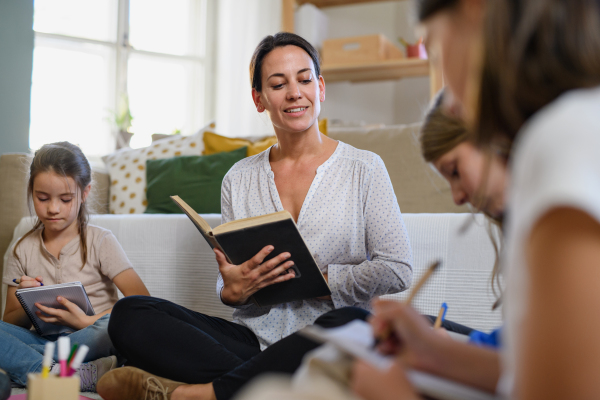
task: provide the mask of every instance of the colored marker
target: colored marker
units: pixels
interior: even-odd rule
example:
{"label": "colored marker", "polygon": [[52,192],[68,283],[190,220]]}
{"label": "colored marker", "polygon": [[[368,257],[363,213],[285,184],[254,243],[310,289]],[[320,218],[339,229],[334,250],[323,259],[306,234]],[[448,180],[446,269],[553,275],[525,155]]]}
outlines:
{"label": "colored marker", "polygon": [[78,344],[74,344],[71,348],[71,350],[69,356],[67,360],[67,364],[69,367],[71,363],[74,355],[78,347]]}
{"label": "colored marker", "polygon": [[[13,279],[13,282],[17,284],[20,284],[21,283],[21,279]],[[44,286],[45,285],[41,282],[40,281],[40,286]]]}
{"label": "colored marker", "polygon": [[445,319],[446,312],[448,307],[446,302],[442,303],[442,304],[435,322],[434,325],[434,329],[437,329],[441,327],[442,323]]}
{"label": "colored marker", "polygon": [[42,378],[46,378],[48,377],[53,358],[55,349],[55,343],[53,342],[46,342],[45,347],[42,365]]}
{"label": "colored marker", "polygon": [[68,376],[67,361],[68,356],[70,347],[70,341],[69,337],[61,336],[58,340],[58,357],[60,365],[60,377],[64,377]]}
{"label": "colored marker", "polygon": [[82,363],[90,348],[86,345],[80,345],[70,365],[69,373],[68,376],[71,376],[78,370]]}

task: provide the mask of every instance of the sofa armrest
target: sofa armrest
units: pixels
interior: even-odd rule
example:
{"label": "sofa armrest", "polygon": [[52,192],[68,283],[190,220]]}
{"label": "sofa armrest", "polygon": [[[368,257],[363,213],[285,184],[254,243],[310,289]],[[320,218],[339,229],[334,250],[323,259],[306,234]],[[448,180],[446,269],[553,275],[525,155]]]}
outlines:
{"label": "sofa armrest", "polygon": [[109,198],[110,178],[108,172],[104,170],[93,169],[92,174],[92,188],[90,196],[90,206],[91,204],[90,212],[96,214],[109,214]]}
{"label": "sofa armrest", "polygon": [[[4,255],[12,239],[14,229],[18,224],[22,217],[27,216],[29,213],[27,202],[27,179],[29,163],[29,156],[24,153],[0,154],[0,208],[4,217],[0,219],[0,255]],[[2,276],[3,268],[3,257],[0,257],[0,276]]]}

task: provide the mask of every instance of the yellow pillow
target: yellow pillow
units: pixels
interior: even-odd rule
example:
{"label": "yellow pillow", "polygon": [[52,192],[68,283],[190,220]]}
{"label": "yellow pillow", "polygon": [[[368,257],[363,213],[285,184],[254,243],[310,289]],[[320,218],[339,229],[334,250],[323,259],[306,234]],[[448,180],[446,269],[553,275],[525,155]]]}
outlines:
{"label": "yellow pillow", "polygon": [[328,135],[327,130],[327,119],[323,119],[318,122],[318,127],[320,132],[327,136]]}
{"label": "yellow pillow", "polygon": [[231,138],[222,136],[209,131],[205,131],[203,136],[204,148],[203,154],[206,155],[222,152],[227,152],[235,150],[245,146],[247,146],[247,156],[253,156],[265,150],[277,142],[277,138],[275,136],[266,138],[262,140],[255,142],[240,138]]}

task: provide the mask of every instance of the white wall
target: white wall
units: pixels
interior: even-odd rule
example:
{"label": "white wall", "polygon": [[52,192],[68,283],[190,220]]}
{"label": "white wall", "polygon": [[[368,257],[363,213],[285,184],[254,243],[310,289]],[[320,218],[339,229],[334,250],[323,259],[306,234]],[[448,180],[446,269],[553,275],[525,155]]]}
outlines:
{"label": "white wall", "polygon": [[[341,82],[326,84],[326,100],[322,108],[321,117],[349,121],[364,121],[370,123],[401,124],[420,121],[429,100],[429,80],[426,76],[395,81],[389,81],[358,83]],[[335,38],[383,33],[389,40],[396,41],[400,36],[409,41],[415,41],[412,1],[397,1],[334,7],[322,9],[329,18],[329,38]]]}

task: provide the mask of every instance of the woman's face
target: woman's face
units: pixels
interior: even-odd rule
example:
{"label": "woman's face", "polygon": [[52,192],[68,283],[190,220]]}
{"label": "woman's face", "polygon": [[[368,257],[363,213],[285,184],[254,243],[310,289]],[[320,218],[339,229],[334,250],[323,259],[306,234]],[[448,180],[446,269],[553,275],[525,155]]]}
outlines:
{"label": "woman's face", "polygon": [[464,118],[464,106],[468,106],[471,101],[469,97],[473,91],[472,82],[478,82],[479,68],[481,53],[480,48],[483,32],[484,5],[481,0],[460,0],[456,6],[451,8],[440,11],[421,23],[421,27],[430,60],[436,67],[442,71],[444,82],[450,92],[445,98],[445,109],[449,114]]}
{"label": "woman's face", "polygon": [[487,212],[490,216],[499,217],[504,213],[504,195],[507,182],[507,169],[504,161],[499,156],[492,156],[491,161],[484,153],[469,142],[463,142],[432,163],[435,167],[450,184],[453,200],[458,206],[468,202],[480,210]]}
{"label": "woman's face", "polygon": [[276,130],[291,132],[301,132],[305,131],[315,124],[320,113],[320,102],[324,101],[325,93],[325,85],[322,76],[316,76],[313,62],[310,56],[302,49],[296,46],[290,45],[282,47],[278,47],[273,50],[263,59],[262,68],[262,92],[253,91],[254,102],[259,112],[266,111],[270,118]]}

